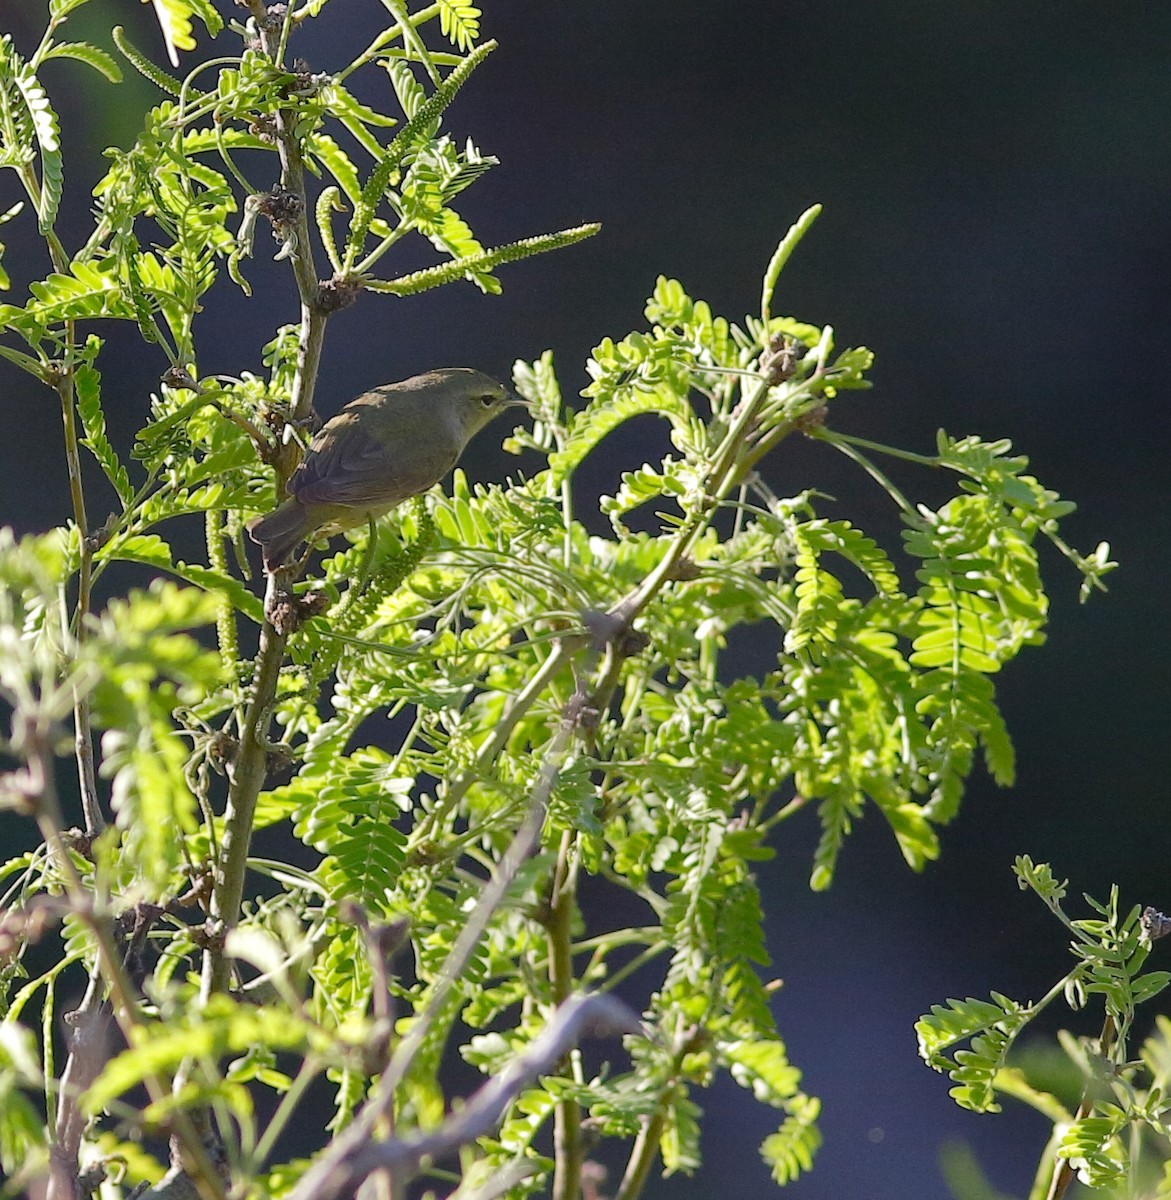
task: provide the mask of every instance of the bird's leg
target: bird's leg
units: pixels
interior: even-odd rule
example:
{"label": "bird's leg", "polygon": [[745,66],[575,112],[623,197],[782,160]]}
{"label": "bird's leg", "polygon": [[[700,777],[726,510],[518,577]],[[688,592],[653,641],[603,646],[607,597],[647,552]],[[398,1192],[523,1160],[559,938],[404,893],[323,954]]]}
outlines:
{"label": "bird's leg", "polygon": [[288,571],[287,582],[290,584],[299,578],[303,574],[316,547],[316,541],[311,540],[306,543],[306,548],[300,557],[284,569]]}
{"label": "bird's leg", "polygon": [[377,552],[378,539],[376,517],[372,514],[367,514],[368,528],[368,541],[355,586],[360,590],[364,589],[371,576],[374,562]]}

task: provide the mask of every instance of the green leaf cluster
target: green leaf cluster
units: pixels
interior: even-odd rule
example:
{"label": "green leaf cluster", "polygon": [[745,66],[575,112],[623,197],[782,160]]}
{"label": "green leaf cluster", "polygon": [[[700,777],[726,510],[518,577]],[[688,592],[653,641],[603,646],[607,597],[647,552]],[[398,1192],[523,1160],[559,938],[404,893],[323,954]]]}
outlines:
{"label": "green leaf cluster", "polygon": [[[164,93],[129,148],[110,150],[88,239],[67,250],[53,228],[61,181],[58,123],[36,72],[48,57],[79,59],[116,83],[119,68],[100,48],[54,40],[76,0],[54,0],[42,46],[26,60],[0,38],[0,164],[17,172],[46,255],[46,273],[0,313],[0,357],[50,386],[62,405],[75,518],[56,532],[20,541],[0,530],[0,692],[11,714],[0,800],[37,823],[40,845],[3,866],[3,909],[19,914],[0,972],[0,1163],[42,1158],[57,1105],[72,1106],[88,1147],[126,1161],[129,1185],[158,1177],[163,1165],[117,1147],[189,1120],[214,1126],[238,1192],[291,1193],[340,1141],[382,1079],[397,1137],[443,1129],[454,1106],[444,1065],[456,1053],[491,1080],[512,1079],[577,992],[623,990],[643,1019],[602,1061],[574,1050],[526,1078],[496,1124],[457,1145],[465,1192],[495,1174],[520,1196],[550,1175],[549,1126],[572,1142],[584,1127],[628,1146],[630,1180],[701,1165],[700,1095],[723,1071],[777,1116],[760,1152],[778,1185],[809,1169],[819,1145],[817,1100],[805,1093],[773,1013],[774,980],[757,879],[791,821],[820,823],[810,883],[828,888],[855,822],[878,815],[913,869],[935,858],[978,753],[999,783],[1012,781],[1013,749],[996,704],[995,675],[1023,649],[1042,642],[1048,613],[1036,542],[1052,540],[1096,587],[1110,567],[1107,549],[1082,557],[1059,539],[1069,505],[1035,480],[1005,442],[940,436],[934,455],[912,454],[847,435],[844,399],[869,387],[870,351],[837,347],[833,330],[774,313],[782,268],[818,214],[809,209],[782,240],[763,276],[760,311],[735,323],[663,276],[645,305],[646,326],[595,346],[581,404],[568,403],[549,351],[513,371],[532,414],[505,444],[526,457],[515,480],[434,489],[261,589],[249,563],[246,524],[278,501],[305,440],[324,321],[362,290],[403,296],[461,278],[494,294],[498,265],[581,240],[594,225],[485,247],[453,204],[496,160],[442,129],[449,104],[492,50],[473,4],[385,5],[393,20],[356,59],[329,73],[286,61],[289,35],[326,6],[311,0],[231,23],[243,48],[173,77],[114,32],[120,54]],[[254,372],[201,375],[196,319],[223,271],[247,292],[244,262],[266,221],[297,287]],[[954,1074],[962,1103],[991,1109],[1013,1040],[1036,1010],[998,996],[939,1009],[923,1024],[924,1054]],[[856,461],[886,492],[905,532],[888,547],[817,492],[776,496],[756,466],[794,437],[816,437]],[[59,989],[85,970],[109,992],[125,1045],[79,1096],[60,1085],[52,1019]],[[1120,1024],[1166,979],[1141,973],[1142,932],[1111,903],[1096,922],[1071,922],[1080,961],[1071,985],[1101,995]],[[117,449],[96,321],[131,321],[166,370],[128,456]],[[167,0],[155,6],[173,61],[224,23],[208,0]],[[883,475],[877,456],[904,457],[957,483],[938,508],[912,502]],[[275,1161],[306,1088],[332,1088],[334,1117],[293,1161]],[[73,747],[88,799],[111,819],[68,835],[53,764]],[[645,415],[665,421],[672,450],[657,466],[619,459],[624,424]],[[441,261],[397,276],[372,273],[409,232],[426,237]],[[116,511],[99,527],[87,520],[83,476],[113,495]],[[725,651],[739,637],[760,647],[758,675],[733,676]],[[612,465],[612,495],[581,495],[583,463]],[[615,892],[639,907],[638,923],[590,920]],[[387,89],[381,108],[359,100],[346,81],[364,69]],[[242,903],[228,901],[232,856],[251,845]],[[199,523],[204,549],[179,557],[172,531]],[[35,968],[37,941],[57,935],[58,960]],[[1055,906],[1061,889],[1031,866],[1027,878]],[[47,1121],[33,1130],[28,1096],[40,1089]],[[429,48],[423,31],[435,20],[446,49]],[[1086,1125],[1073,1159],[1096,1154]],[[512,858],[531,822],[536,845]],[[314,278],[318,249],[334,274]],[[39,1021],[40,1065],[27,1043]],[[297,851],[271,858],[281,836]]]}
{"label": "green leaf cluster", "polygon": [[[1165,1097],[1171,1060],[1166,1056],[1171,1023],[1158,1015],[1155,1032],[1142,1043],[1136,1058],[1132,1048],[1138,1008],[1164,992],[1171,980],[1171,972],[1145,970],[1154,937],[1163,936],[1166,919],[1152,910],[1122,909],[1118,889],[1114,887],[1106,904],[1084,897],[1094,917],[1073,919],[1065,911],[1066,884],[1056,879],[1049,866],[1021,856],[1014,867],[1021,887],[1036,893],[1068,931],[1074,967],[1037,1002],[1021,1003],[994,991],[988,1000],[969,998],[935,1006],[916,1023],[921,1057],[953,1080],[952,1097],[963,1107],[979,1112],[999,1112],[1001,1096],[1019,1099],[1051,1119],[1055,1128],[1049,1151],[1042,1159],[1036,1187],[1044,1193],[1054,1172],[1065,1164],[1086,1185],[1118,1196],[1135,1194],[1136,1180],[1151,1183],[1168,1158]],[[1077,1038],[1063,1031],[1058,1037],[1066,1057],[1056,1065],[1034,1045],[1021,1044],[1022,1034],[1047,1007],[1062,998],[1073,1012],[1101,1005],[1103,1031],[1095,1038]],[[1080,1103],[1070,1102],[1080,1088]]]}

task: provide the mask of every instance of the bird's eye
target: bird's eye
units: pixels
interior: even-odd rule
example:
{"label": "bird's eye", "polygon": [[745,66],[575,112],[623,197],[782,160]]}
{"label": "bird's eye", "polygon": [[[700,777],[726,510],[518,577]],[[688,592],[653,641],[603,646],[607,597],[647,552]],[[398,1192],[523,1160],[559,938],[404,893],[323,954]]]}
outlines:
{"label": "bird's eye", "polygon": [[484,394],[479,397],[479,401],[483,408],[488,408],[494,406],[497,401],[497,397],[492,394]]}

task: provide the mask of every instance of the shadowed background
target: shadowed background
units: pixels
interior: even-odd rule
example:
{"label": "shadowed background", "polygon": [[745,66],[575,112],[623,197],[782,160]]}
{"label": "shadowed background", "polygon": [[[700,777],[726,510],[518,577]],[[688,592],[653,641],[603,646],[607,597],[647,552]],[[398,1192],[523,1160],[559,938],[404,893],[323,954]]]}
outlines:
{"label": "shadowed background", "polygon": [[[1041,995],[1066,967],[1063,933],[1037,900],[1017,891],[1009,866],[1026,852],[1099,897],[1117,881],[1125,899],[1171,910],[1164,825],[1168,655],[1164,633],[1168,570],[1166,358],[1171,257],[1171,9],[1133,4],[904,0],[549,3],[486,0],[483,29],[502,44],[455,103],[444,127],[503,161],[457,203],[485,245],[597,218],[604,231],[586,245],[500,270],[501,298],[459,284],[409,301],[369,295],[330,323],[317,404],[326,416],[365,387],[439,365],[471,365],[506,378],[513,360],[553,348],[567,395],[581,389],[589,347],[636,326],[657,273],[668,274],[733,320],[758,306],[760,275],[779,236],[812,201],[827,209],[785,271],[774,309],[836,327],[838,343],[875,349],[874,390],[835,401],[832,425],[928,453],[936,430],[1011,437],[1043,482],[1081,505],[1063,530],[1084,551],[1106,537],[1122,563],[1107,595],[1079,608],[1076,574],[1054,553],[1043,560],[1054,599],[1050,642],[1007,667],[998,688],[1020,754],[1017,786],[1002,792],[977,774],[936,864],[914,877],[873,812],[847,844],[833,891],[814,897],[805,886],[816,833],[812,816],[779,830],[776,859],[759,870],[777,976],[777,1022],[810,1092],[822,1097],[825,1140],[815,1171],[790,1189],[799,1200],[845,1196],[944,1198],[938,1148],[949,1138],[969,1140],[998,1188],[1024,1196],[1047,1128],[1023,1109],[976,1119],[949,1101],[946,1082],[916,1059],[912,1021],[935,1001],[997,989],[1023,1000]],[[65,520],[69,507],[55,398],[0,362],[0,520],[26,532]],[[64,243],[78,244],[102,146],[128,144],[147,83],[135,78],[114,89],[77,64],[49,63],[44,76],[62,111],[67,164]],[[647,1195],[682,1200],[764,1195],[772,1188],[755,1147],[779,1120],[727,1080],[705,1096],[704,1170],[694,1178],[657,1182]],[[260,345],[296,313],[291,277],[260,237],[250,271],[260,303],[246,303],[226,281],[213,289],[197,331],[201,373],[260,371]],[[815,484],[838,499],[823,514],[848,515],[891,547],[898,527],[886,498],[826,446],[793,441],[762,468],[782,494]],[[166,364],[129,329],[110,325],[103,365],[112,437],[125,447]],[[335,0],[296,50],[316,70],[335,70],[366,43],[385,13],[373,0]],[[626,426],[580,478],[583,504],[616,487],[619,472],[665,452],[664,432],[649,418]],[[94,2],[68,28],[109,47],[108,25],[134,19],[137,43],[162,60],[148,9]],[[500,478],[519,467],[484,434],[464,462],[473,478]],[[6,264],[18,287],[48,269],[10,224]],[[9,5],[0,20],[26,52],[39,32],[40,6]],[[748,638],[732,645],[729,668],[761,672],[770,664]],[[938,499],[937,480],[895,472],[913,494]],[[18,197],[15,176],[0,173],[0,212]],[[380,104],[389,85],[372,71],[367,97]],[[95,491],[90,514],[100,521],[112,499]],[[262,187],[275,178],[255,162],[248,169]]]}

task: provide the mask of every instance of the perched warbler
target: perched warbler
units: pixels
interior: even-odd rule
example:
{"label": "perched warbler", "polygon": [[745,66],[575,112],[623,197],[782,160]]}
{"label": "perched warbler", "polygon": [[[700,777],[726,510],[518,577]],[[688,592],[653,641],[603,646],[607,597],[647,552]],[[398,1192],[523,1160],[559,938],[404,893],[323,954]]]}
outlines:
{"label": "perched warbler", "polygon": [[315,435],[304,458],[287,483],[288,499],[269,515],[254,519],[247,528],[252,539],[260,544],[266,569],[271,571],[287,564],[299,543],[333,535],[381,515],[433,486],[454,466],[473,435],[505,408],[524,403],[490,377],[469,368],[444,368],[376,388],[352,400]]}

